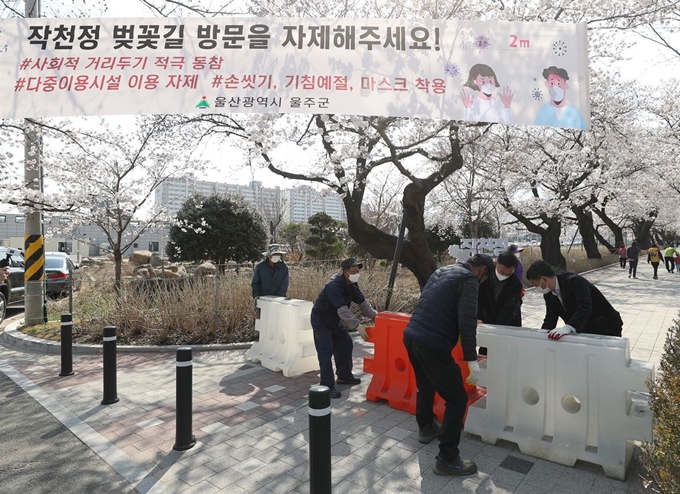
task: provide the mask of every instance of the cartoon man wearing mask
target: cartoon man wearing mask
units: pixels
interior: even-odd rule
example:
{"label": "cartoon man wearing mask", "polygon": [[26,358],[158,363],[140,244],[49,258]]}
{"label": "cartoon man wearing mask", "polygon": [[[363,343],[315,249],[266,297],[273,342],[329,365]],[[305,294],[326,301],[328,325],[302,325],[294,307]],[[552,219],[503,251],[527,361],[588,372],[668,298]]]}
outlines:
{"label": "cartoon man wearing mask", "polygon": [[569,77],[566,69],[551,66],[543,70],[542,74],[546,81],[545,84],[548,89],[550,98],[550,102],[543,105],[536,116],[534,123],[536,125],[562,127],[578,129],[587,129],[586,124],[579,111],[576,107],[566,102],[566,92],[569,87],[568,81]]}
{"label": "cartoon man wearing mask", "polygon": [[[459,95],[464,107],[464,120],[479,122],[496,122],[510,124],[514,122],[514,116],[511,107],[513,94],[508,85],[497,91],[500,85],[494,71],[490,66],[483,64],[476,64],[470,69],[468,79]],[[466,87],[474,90],[477,94],[470,94]]]}

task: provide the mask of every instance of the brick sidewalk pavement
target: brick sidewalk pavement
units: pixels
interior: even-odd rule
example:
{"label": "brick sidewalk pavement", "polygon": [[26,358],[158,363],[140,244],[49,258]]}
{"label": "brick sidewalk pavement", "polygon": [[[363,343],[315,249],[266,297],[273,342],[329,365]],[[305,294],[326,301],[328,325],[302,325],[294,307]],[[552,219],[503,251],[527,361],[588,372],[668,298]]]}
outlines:
{"label": "brick sidewalk pavement", "polygon": [[[310,386],[319,382],[315,372],[289,379],[246,360],[245,350],[194,354],[193,381],[193,431],[198,441],[195,447],[185,452],[172,451],[175,429],[175,363],[173,354],[118,354],[118,403],[102,407],[101,356],[74,356],[75,376],[59,378],[59,357],[14,351],[0,347],[0,370],[10,376],[141,492],[160,493],[309,493],[307,432],[308,422],[307,394]],[[477,436],[466,434],[461,442],[462,457],[474,459],[480,469],[474,477],[454,478],[436,476],[431,472],[437,450],[436,441],[424,446],[418,442],[414,416],[390,408],[385,402],[371,403],[364,398],[371,375],[361,373],[364,356],[372,354],[372,345],[356,340],[355,345],[355,374],[363,378],[361,386],[342,387],[343,398],[332,401],[332,472],[335,493],[445,493],[470,492],[493,493],[642,493],[641,468],[635,457],[625,483],[605,477],[600,466],[579,462],[571,468],[521,454],[514,444],[501,441],[496,447],[482,443]],[[645,279],[631,280],[612,268],[588,274],[622,313],[635,358],[655,359],[661,355],[665,331],[677,311],[680,275],[663,276],[657,283]],[[525,326],[541,325],[543,310],[541,296],[529,289],[523,308]]]}

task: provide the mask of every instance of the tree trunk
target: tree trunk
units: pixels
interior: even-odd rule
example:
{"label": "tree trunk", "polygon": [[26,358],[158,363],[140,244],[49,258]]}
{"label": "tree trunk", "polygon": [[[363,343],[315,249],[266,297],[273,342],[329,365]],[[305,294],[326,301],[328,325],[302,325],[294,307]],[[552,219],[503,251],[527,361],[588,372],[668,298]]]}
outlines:
{"label": "tree trunk", "polygon": [[560,238],[561,232],[561,219],[554,217],[550,219],[546,229],[541,231],[541,242],[540,247],[543,260],[552,266],[564,269],[566,269],[566,260],[561,252]]}
{"label": "tree trunk", "polygon": [[[407,185],[404,191],[402,203],[408,214],[407,218],[408,240],[404,241],[399,262],[413,273],[417,280],[421,290],[437,267],[435,259],[426,242],[424,222],[424,208],[426,193],[418,184],[411,183]],[[393,261],[397,237],[383,232],[363,219],[361,215],[360,205],[356,204],[348,194],[343,200],[347,214],[348,234],[373,257]]]}
{"label": "tree trunk", "polygon": [[[618,249],[618,247],[614,246],[607,241],[597,229],[594,229],[594,234],[597,240],[602,244],[612,253],[616,253]],[[615,244],[619,246],[623,245],[623,243],[622,243]]]}
{"label": "tree trunk", "polygon": [[[593,208],[593,210],[597,215],[611,231],[615,237],[615,246],[618,247],[624,245],[623,228],[616,223],[608,216],[603,208]],[[600,242],[604,243],[601,239]]]}
{"label": "tree trunk", "polygon": [[114,288],[116,293],[119,294],[121,289],[122,269],[122,253],[119,246],[113,249],[114,263]]}
{"label": "tree trunk", "polygon": [[638,242],[638,247],[641,249],[647,249],[651,246],[652,242],[651,230],[655,220],[643,219],[632,219],[632,227],[635,237]]}
{"label": "tree trunk", "polygon": [[581,235],[584,248],[588,259],[601,259],[602,257],[599,251],[596,239],[595,238],[595,230],[592,215],[592,213],[583,207],[573,206],[572,210],[576,216],[578,229]]}

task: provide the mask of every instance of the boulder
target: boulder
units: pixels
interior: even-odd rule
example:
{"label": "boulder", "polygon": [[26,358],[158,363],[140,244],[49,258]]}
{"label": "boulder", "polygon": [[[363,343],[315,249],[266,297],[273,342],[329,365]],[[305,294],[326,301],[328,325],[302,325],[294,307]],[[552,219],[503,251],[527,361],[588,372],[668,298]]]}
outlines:
{"label": "boulder", "polygon": [[216,273],[216,269],[215,265],[209,262],[207,262],[198,266],[195,271],[195,275],[200,276],[204,276],[213,275]]}
{"label": "boulder", "polygon": [[163,277],[166,279],[171,279],[180,278],[181,274],[169,270],[165,270],[158,276]]}
{"label": "boulder", "polygon": [[147,250],[137,250],[132,253],[130,257],[130,262],[135,265],[138,266],[146,264],[149,264],[152,256],[151,252]]}
{"label": "boulder", "polygon": [[153,253],[150,258],[150,259],[149,263],[154,267],[162,267],[164,262],[160,255],[157,253]]}
{"label": "boulder", "polygon": [[138,277],[145,278],[150,278],[149,270],[142,268],[134,271],[134,275]]}

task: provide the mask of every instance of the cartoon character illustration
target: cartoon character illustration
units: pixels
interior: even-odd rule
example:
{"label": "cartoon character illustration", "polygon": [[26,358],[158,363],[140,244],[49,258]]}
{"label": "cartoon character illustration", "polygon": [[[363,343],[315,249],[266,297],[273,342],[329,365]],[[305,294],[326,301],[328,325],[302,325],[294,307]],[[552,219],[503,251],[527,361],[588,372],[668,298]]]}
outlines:
{"label": "cartoon character illustration", "polygon": [[566,92],[569,88],[568,80],[570,80],[566,69],[551,66],[543,70],[542,75],[546,80],[545,84],[548,89],[550,98],[550,102],[544,104],[540,109],[533,124],[538,125],[562,127],[581,129],[587,129],[586,124],[579,111],[576,107],[570,104],[566,103]]}
{"label": "cartoon character illustration", "polygon": [[[464,120],[469,121],[496,122],[511,124],[515,121],[511,106],[513,94],[507,85],[499,92],[499,96],[495,97],[496,88],[500,87],[495,73],[492,68],[484,64],[476,64],[470,69],[468,79],[460,93],[460,98],[465,108]],[[477,92],[476,95],[469,93],[465,86]]]}

